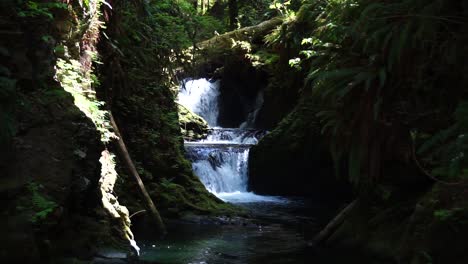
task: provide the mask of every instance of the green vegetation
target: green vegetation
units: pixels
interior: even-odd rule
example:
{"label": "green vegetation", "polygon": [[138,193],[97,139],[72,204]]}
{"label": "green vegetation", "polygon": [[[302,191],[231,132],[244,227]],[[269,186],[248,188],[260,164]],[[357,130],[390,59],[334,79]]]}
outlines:
{"label": "green vegetation", "polygon": [[54,201],[47,199],[44,195],[40,193],[40,189],[44,187],[43,186],[36,184],[38,183],[30,182],[28,186],[28,190],[31,194],[32,208],[34,210],[34,214],[32,215],[31,220],[33,223],[37,223],[39,221],[46,219],[48,215],[54,211],[57,206],[57,205]]}
{"label": "green vegetation", "polygon": [[34,224],[42,224],[46,221],[48,216],[58,207],[57,203],[45,196],[44,191],[44,186],[32,181],[30,181],[27,186],[27,194],[19,200],[15,210],[22,212],[26,212],[29,216],[29,221]]}
{"label": "green vegetation", "polygon": [[[216,26],[220,23],[203,23],[204,19],[214,19],[197,13],[196,9],[186,1],[154,1],[143,7],[134,5],[132,1],[123,1],[113,7],[119,11],[120,20],[108,27],[106,34],[108,38],[102,51],[103,62],[104,68],[100,68],[102,81],[98,93],[106,95],[100,98],[106,102],[120,128],[122,136],[152,199],[162,205],[161,212],[163,216],[178,216],[190,211],[206,214],[222,210],[226,207],[222,202],[205,190],[202,184],[191,170],[191,164],[184,158],[183,141],[181,134],[181,127],[193,130],[185,135],[196,137],[206,133],[206,125],[204,121],[183,110],[179,113],[173,88],[177,86],[177,71],[190,64],[192,57],[186,50],[192,46],[209,30],[202,25]],[[137,188],[121,166],[118,171],[122,178],[117,184],[119,199],[129,206],[130,211],[138,211],[142,208],[135,196],[127,191]],[[187,122],[182,124],[179,120]]]}
{"label": "green vegetation", "polygon": [[[412,143],[416,144],[418,158],[435,176],[459,178],[466,173],[466,146],[465,131],[466,111],[467,79],[463,72],[466,58],[457,52],[466,48],[466,19],[467,7],[460,1],[456,3],[448,1],[394,1],[390,3],[383,1],[347,0],[325,1],[306,1],[293,19],[268,38],[272,46],[287,43],[297,48],[296,56],[290,56],[289,65],[307,71],[307,86],[312,92],[310,96],[319,107],[316,117],[320,119],[322,132],[329,138],[332,152],[337,164],[341,164],[342,159],[348,159],[349,179],[359,185],[367,185],[380,179],[385,161],[394,156],[412,157]],[[290,30],[301,27],[305,34],[296,34]],[[446,118],[454,115],[453,119]]]}
{"label": "green vegetation", "polygon": [[98,100],[93,89],[91,89],[91,85],[95,84],[95,76],[90,72],[82,73],[82,65],[78,61],[71,59],[68,62],[62,59],[58,59],[56,66],[56,77],[65,91],[69,92],[74,97],[75,105],[93,121],[101,135],[102,142],[106,143],[110,142],[112,138],[115,138],[115,134],[111,130],[107,111],[103,110],[104,102]]}
{"label": "green vegetation", "polygon": [[[192,140],[205,137],[209,127],[203,119],[174,102],[180,79],[191,75],[216,76],[225,80],[248,79],[253,85],[243,85],[243,92],[264,92],[264,106],[258,113],[259,126],[272,130],[251,153],[251,175],[259,175],[254,184],[268,193],[273,182],[287,195],[307,195],[314,186],[334,196],[339,191],[331,172],[350,182],[344,188],[352,189],[360,201],[330,240],[353,236],[363,246],[401,259],[403,263],[441,263],[462,251],[463,232],[467,231],[468,193],[468,3],[463,0],[215,0],[83,1],[47,0],[7,0],[0,3],[0,159],[2,197],[20,197],[1,212],[24,220],[26,229],[33,226],[39,241],[61,241],[43,234],[50,227],[54,232],[85,218],[120,230],[111,235],[132,239],[127,207],[134,213],[144,207],[135,193],[137,185],[129,176],[122,158],[113,156],[116,128],[110,125],[110,112],[118,125],[129,158],[164,217],[179,218],[187,214],[234,214],[240,211],[209,194],[194,173],[184,155],[183,139]],[[107,197],[106,205],[113,210],[111,220],[103,217],[101,197]],[[97,191],[103,171],[109,177],[104,194]],[[99,164],[99,154],[108,155],[107,163]],[[450,251],[442,244],[452,242],[455,246]],[[57,131],[64,131],[69,140],[65,141]],[[284,176],[293,174],[285,185]]]}
{"label": "green vegetation", "polygon": [[[67,4],[57,1],[46,2],[32,1],[27,1],[21,0],[23,6],[18,13],[19,18],[20,17],[35,18],[40,17],[44,17],[52,21],[54,18],[53,12],[57,9],[61,9],[65,10],[68,9]],[[88,0],[84,2],[89,2],[89,0]]]}

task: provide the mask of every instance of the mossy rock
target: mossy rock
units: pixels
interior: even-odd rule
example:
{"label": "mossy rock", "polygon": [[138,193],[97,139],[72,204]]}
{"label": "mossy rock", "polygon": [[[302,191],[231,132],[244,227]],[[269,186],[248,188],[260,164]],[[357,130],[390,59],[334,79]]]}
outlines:
{"label": "mossy rock", "polygon": [[315,115],[316,111],[311,102],[303,101],[270,133],[260,140],[259,144],[251,148],[249,159],[249,185],[253,191],[263,194],[312,196],[317,195],[324,196],[333,193],[334,197],[339,196],[345,186],[335,178],[332,159],[320,131]]}
{"label": "mossy rock", "polygon": [[190,141],[202,139],[206,138],[208,133],[209,127],[207,122],[201,117],[182,105],[178,104],[178,109],[179,121],[182,135],[185,140]]}

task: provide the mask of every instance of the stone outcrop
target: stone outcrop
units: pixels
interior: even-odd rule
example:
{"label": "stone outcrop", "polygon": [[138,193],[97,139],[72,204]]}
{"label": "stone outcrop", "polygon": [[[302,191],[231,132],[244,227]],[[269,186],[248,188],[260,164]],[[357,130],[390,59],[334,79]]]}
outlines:
{"label": "stone outcrop", "polygon": [[316,111],[311,103],[303,101],[285,118],[279,123],[278,127],[262,138],[258,144],[252,148],[249,157],[249,185],[252,191],[263,194],[303,196],[330,197],[343,195],[348,192],[344,190],[345,184],[336,179],[333,167],[332,159],[318,125],[315,115]]}

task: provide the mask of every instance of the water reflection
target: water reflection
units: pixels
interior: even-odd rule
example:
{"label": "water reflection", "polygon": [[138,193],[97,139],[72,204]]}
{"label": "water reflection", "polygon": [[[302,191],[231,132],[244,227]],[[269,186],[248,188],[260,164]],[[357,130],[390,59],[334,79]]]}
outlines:
{"label": "water reflection", "polygon": [[141,254],[141,259],[147,261],[155,261],[159,263],[177,264],[196,263],[225,263],[229,264],[252,263],[308,263],[311,249],[307,246],[308,233],[312,233],[322,224],[321,220],[309,214],[320,212],[322,216],[326,217],[332,214],[328,206],[318,205],[312,206],[304,201],[290,200],[286,202],[253,202],[240,205],[249,209],[257,220],[255,222],[239,223],[228,225],[179,223],[169,227],[170,236],[162,240],[154,241],[150,238],[139,236],[139,243],[142,247]]}

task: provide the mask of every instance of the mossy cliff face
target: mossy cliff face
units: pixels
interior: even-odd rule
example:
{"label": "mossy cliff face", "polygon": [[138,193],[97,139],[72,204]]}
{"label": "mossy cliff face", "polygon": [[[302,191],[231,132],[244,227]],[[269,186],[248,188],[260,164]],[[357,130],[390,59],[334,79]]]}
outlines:
{"label": "mossy cliff face", "polygon": [[9,93],[2,94],[2,109],[1,116],[8,119],[7,123],[2,123],[2,133],[6,124],[8,133],[2,140],[0,194],[5,203],[1,210],[1,223],[5,231],[1,239],[0,259],[13,263],[45,263],[65,257],[91,258],[98,247],[112,243],[125,247],[125,230],[108,214],[101,201],[103,197],[100,191],[101,169],[100,158],[105,146],[101,141],[101,134],[85,112],[77,106],[76,94],[70,95],[67,85],[73,82],[82,89],[90,89],[84,83],[85,78],[71,78],[67,84],[62,77],[70,76],[70,71],[61,75],[57,73],[59,60],[68,65],[73,61],[82,61],[76,64],[78,70],[74,76],[86,77],[84,73],[90,70],[91,61],[90,56],[99,30],[90,21],[92,12],[84,12],[93,6],[96,11],[97,2],[90,1],[88,7],[47,1],[28,3],[15,3],[6,0],[1,6],[2,25],[5,29],[0,37],[2,88],[6,83]]}
{"label": "mossy cliff face", "polygon": [[315,118],[316,109],[310,102],[302,101],[274,130],[261,139],[258,145],[252,147],[249,157],[249,186],[253,191],[264,194],[293,195],[331,197],[340,195],[340,190],[344,192],[344,183],[340,183],[335,177],[332,160]]}
{"label": "mossy cliff face", "polygon": [[[178,107],[175,101],[176,94],[169,88],[178,86],[173,82],[171,67],[175,67],[170,49],[155,46],[153,42],[141,41],[140,35],[152,39],[155,31],[162,31],[149,15],[152,7],[136,6],[129,1],[116,3],[113,12],[109,14],[109,26],[106,32],[110,39],[101,45],[104,63],[102,89],[98,94],[105,101],[111,109],[130,154],[151,197],[164,217],[176,217],[188,212],[203,213],[220,212],[229,207],[207,191],[192,171],[190,162],[185,159],[181,126],[185,128],[185,124],[179,124]],[[132,194],[138,189],[133,180],[126,175],[126,168],[119,166],[119,173],[124,176],[117,184],[119,196],[129,207],[131,213],[143,208],[141,201]],[[181,121],[191,115],[186,124],[193,134],[206,134],[206,124],[201,120],[192,121],[194,116],[188,112],[182,112]],[[186,137],[197,137],[186,130]],[[145,24],[149,27],[141,27],[140,22]]]}

